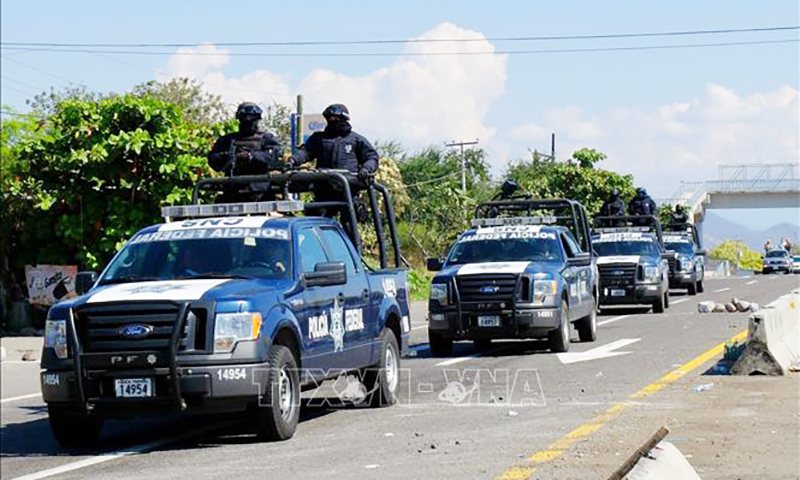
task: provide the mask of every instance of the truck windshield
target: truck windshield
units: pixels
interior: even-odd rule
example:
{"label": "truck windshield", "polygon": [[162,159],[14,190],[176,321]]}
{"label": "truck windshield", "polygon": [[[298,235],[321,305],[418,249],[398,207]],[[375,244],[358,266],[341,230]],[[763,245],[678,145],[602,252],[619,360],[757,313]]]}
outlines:
{"label": "truck windshield", "polygon": [[665,244],[665,249],[688,255],[692,255],[693,251],[692,244],[687,242],[670,242]]}
{"label": "truck windshield", "polygon": [[493,240],[461,241],[454,246],[447,260],[447,265],[490,262],[528,261],[539,262],[554,262],[563,260],[558,241],[553,239],[532,239],[515,239]]}
{"label": "truck windshield", "polygon": [[789,253],[784,250],[773,250],[768,252],[767,253],[766,257],[772,258],[774,258],[787,257]]}
{"label": "truck windshield", "polygon": [[181,239],[169,238],[165,240],[155,239],[139,240],[140,235],[133,238],[113,260],[100,280],[101,284],[143,281],[200,278],[261,278],[276,279],[289,277],[291,265],[290,242],[282,238],[241,237],[237,238],[193,238]]}
{"label": "truck windshield", "polygon": [[610,242],[596,241],[593,244],[595,250],[599,256],[631,255],[650,256],[659,256],[660,254],[655,242],[651,241],[636,241],[631,240],[627,241],[612,241]]}

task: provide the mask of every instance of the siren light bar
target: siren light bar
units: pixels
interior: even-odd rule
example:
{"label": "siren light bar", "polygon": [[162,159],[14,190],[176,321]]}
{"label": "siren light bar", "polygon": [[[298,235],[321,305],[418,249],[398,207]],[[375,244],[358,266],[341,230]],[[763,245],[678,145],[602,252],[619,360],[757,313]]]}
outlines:
{"label": "siren light bar", "polygon": [[516,217],[479,218],[471,220],[472,226],[475,227],[511,226],[518,225],[547,225],[557,223],[557,218],[554,216],[518,216]]}
{"label": "siren light bar", "polygon": [[202,205],[190,205],[168,206],[162,207],[161,211],[164,218],[183,218],[206,217],[237,216],[250,215],[266,215],[272,213],[294,213],[303,212],[304,208],[304,202],[297,200],[280,200],[278,201],[252,202]]}

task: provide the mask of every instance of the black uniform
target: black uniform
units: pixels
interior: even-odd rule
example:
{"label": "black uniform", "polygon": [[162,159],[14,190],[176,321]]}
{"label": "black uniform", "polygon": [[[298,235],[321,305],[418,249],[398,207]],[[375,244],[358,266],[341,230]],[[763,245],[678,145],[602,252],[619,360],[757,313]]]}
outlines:
{"label": "black uniform", "polygon": [[622,216],[626,215],[626,205],[624,201],[620,198],[614,198],[612,197],[603,204],[600,211],[600,216]]}
{"label": "black uniform", "polygon": [[240,132],[233,133],[222,136],[216,141],[208,158],[209,166],[216,171],[225,173],[230,176],[253,175],[265,174],[272,170],[280,169],[284,166],[281,160],[282,152],[282,147],[277,138],[270,134],[259,130],[249,134]]}
{"label": "black uniform", "polygon": [[680,210],[676,209],[675,211],[670,214],[671,218],[671,223],[677,225],[688,224],[689,220],[688,214],[684,210],[680,209]]}
{"label": "black uniform", "polygon": [[379,155],[366,138],[352,131],[349,124],[345,125],[330,125],[322,132],[316,132],[311,135],[306,143],[300,149],[294,157],[294,164],[299,165],[317,159],[317,168],[324,169],[344,169],[361,176],[374,174],[378,171]]}
{"label": "black uniform", "polygon": [[630,211],[631,215],[657,215],[657,205],[647,193],[644,189],[638,189],[636,195],[632,200],[630,206]]}

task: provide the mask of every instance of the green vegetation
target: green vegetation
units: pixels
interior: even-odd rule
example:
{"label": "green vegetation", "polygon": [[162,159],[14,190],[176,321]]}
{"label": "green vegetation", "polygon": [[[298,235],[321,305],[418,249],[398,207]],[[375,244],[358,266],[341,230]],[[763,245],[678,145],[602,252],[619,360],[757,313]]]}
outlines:
{"label": "green vegetation", "polygon": [[721,243],[710,250],[709,254],[709,258],[716,260],[725,260],[730,261],[733,266],[738,269],[760,271],[762,266],[762,258],[760,254],[746,245],[743,241],[737,240],[726,240]]}

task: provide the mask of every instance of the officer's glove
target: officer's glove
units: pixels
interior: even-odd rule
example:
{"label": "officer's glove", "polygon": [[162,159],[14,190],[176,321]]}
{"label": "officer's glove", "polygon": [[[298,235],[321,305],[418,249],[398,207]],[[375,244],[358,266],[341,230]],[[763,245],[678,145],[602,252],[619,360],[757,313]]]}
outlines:
{"label": "officer's glove", "polygon": [[361,168],[358,173],[358,177],[360,181],[366,183],[372,180],[374,173],[368,169],[366,168]]}

